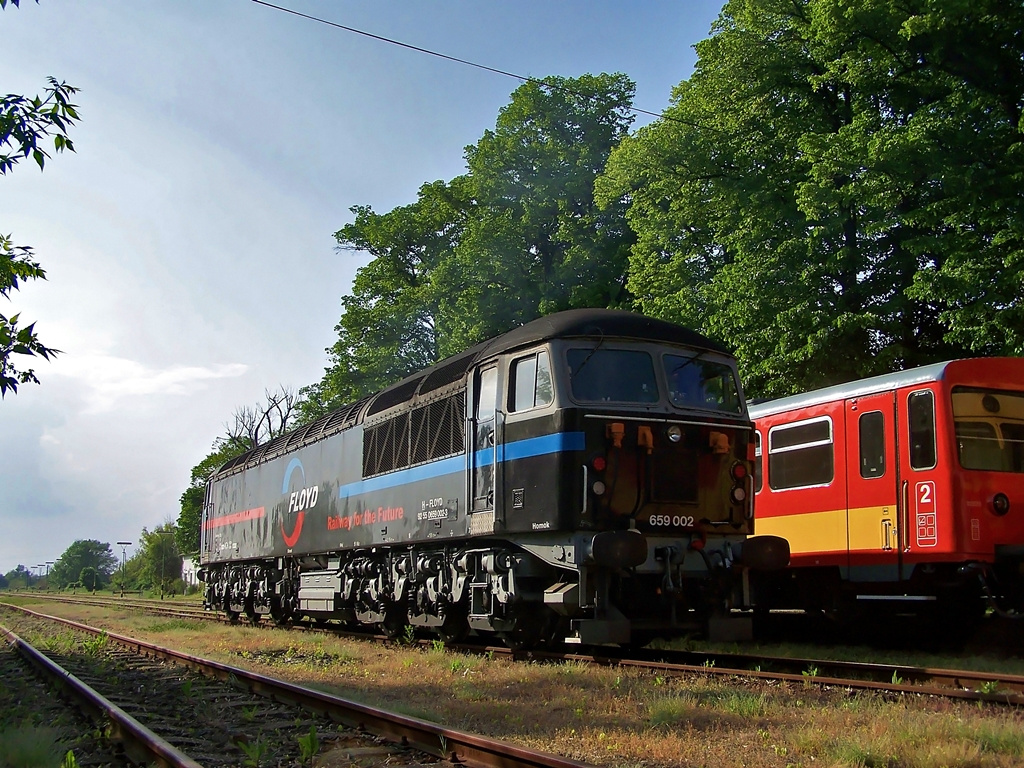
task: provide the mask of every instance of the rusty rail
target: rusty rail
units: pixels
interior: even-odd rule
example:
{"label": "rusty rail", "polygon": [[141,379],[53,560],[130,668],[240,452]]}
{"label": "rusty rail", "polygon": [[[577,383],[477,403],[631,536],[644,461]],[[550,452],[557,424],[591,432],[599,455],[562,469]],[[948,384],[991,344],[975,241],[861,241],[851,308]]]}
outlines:
{"label": "rusty rail", "polygon": [[6,627],[0,625],[0,631],[8,642],[18,653],[47,677],[55,682],[68,694],[77,701],[80,707],[93,717],[109,724],[109,737],[112,741],[119,742],[133,761],[140,764],[154,764],[168,768],[203,768],[198,763],[171,745],[86,684],[41,653]]}

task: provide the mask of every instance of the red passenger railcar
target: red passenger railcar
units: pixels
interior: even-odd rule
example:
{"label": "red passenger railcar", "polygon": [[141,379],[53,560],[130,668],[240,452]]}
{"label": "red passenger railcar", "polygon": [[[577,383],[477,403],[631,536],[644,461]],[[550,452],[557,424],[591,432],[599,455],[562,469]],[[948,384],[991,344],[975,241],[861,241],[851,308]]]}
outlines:
{"label": "red passenger railcar", "polygon": [[827,610],[875,605],[959,619],[980,616],[987,602],[999,611],[1021,613],[1024,603],[1024,358],[962,359],[871,378],[752,406],[749,413],[755,421],[755,506],[758,532],[789,539],[792,564],[782,577],[760,583],[760,602],[771,607],[798,607]]}

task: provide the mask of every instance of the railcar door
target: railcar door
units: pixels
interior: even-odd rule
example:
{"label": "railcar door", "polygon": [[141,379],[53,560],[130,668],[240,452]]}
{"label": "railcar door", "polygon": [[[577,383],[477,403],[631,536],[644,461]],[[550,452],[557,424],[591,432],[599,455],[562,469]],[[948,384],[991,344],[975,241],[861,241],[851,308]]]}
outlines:
{"label": "railcar door", "polygon": [[493,529],[497,449],[498,368],[496,364],[481,370],[478,374],[475,391],[471,459],[471,511],[475,518],[471,523],[471,532],[485,532]]}
{"label": "railcar door", "polygon": [[845,408],[849,564],[851,580],[857,582],[890,582],[900,579],[902,551],[905,538],[899,483],[900,465],[897,459],[896,400],[894,391],[848,399]]}

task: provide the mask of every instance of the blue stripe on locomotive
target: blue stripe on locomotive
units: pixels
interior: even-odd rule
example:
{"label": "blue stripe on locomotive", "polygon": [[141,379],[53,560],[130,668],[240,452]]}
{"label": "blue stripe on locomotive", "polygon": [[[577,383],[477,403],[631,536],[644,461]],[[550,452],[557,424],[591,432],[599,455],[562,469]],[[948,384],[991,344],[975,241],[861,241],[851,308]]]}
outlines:
{"label": "blue stripe on locomotive", "polygon": [[[466,455],[459,455],[450,458],[347,484],[340,487],[338,493],[339,498],[346,498],[466,471]],[[499,446],[497,460],[501,463],[568,451],[584,450],[585,444],[584,432],[563,432],[527,439]],[[488,448],[475,452],[476,466],[482,466],[492,463],[494,448]]]}

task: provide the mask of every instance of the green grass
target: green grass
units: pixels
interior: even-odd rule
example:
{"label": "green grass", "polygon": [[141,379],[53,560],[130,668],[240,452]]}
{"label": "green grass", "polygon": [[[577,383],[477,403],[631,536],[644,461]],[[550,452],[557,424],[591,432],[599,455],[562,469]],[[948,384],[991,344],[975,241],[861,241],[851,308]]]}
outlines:
{"label": "green grass", "polygon": [[17,727],[0,730],[0,768],[60,768],[66,750],[56,743],[57,732],[51,728],[29,727]]}

